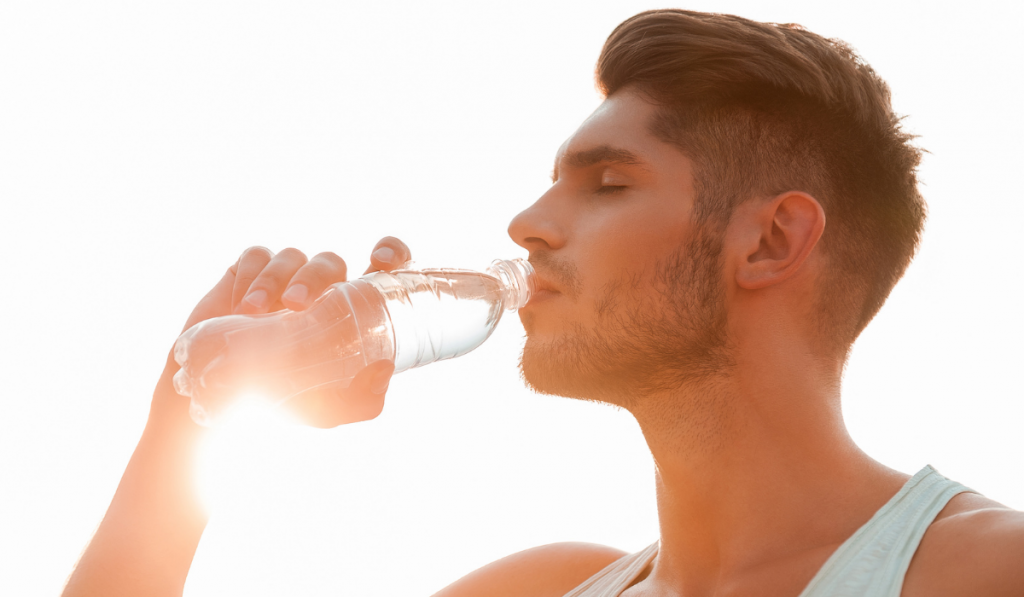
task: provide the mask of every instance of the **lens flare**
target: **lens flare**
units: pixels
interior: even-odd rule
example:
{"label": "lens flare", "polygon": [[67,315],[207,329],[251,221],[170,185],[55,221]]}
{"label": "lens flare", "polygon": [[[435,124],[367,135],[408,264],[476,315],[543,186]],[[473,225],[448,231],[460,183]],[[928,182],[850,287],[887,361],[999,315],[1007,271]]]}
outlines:
{"label": "lens flare", "polygon": [[257,394],[247,394],[240,397],[200,446],[197,471],[200,496],[208,512],[213,513],[225,508],[237,510],[253,502],[254,496],[262,493],[261,488],[274,481],[269,478],[284,455],[280,444],[289,440],[286,436],[299,425],[285,409],[276,408],[269,400]]}

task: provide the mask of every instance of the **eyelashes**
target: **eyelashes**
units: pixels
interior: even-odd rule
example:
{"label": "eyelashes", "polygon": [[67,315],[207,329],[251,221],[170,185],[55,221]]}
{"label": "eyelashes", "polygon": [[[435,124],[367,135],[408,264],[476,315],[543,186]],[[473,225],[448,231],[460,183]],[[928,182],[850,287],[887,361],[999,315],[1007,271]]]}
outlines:
{"label": "eyelashes", "polygon": [[600,195],[612,195],[620,193],[625,191],[629,187],[622,185],[601,185],[595,192]]}
{"label": "eyelashes", "polygon": [[[613,184],[620,181],[621,176],[615,175],[610,175],[606,170],[601,176],[599,180],[594,181],[596,184],[595,194],[600,195],[612,195],[621,193],[627,190],[631,186],[626,184]],[[560,180],[558,170],[552,171],[550,176],[552,185],[557,184]],[[581,179],[573,185],[586,185],[585,179]]]}

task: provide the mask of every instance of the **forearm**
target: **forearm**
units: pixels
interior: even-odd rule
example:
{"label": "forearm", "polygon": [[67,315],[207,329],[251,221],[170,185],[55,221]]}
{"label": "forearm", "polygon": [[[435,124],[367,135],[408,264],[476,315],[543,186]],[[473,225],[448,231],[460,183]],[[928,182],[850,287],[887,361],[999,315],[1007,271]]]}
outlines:
{"label": "forearm", "polygon": [[147,425],[102,522],[75,569],[63,593],[64,597],[101,595],[108,597],[123,595],[142,596],[181,595],[188,570],[207,520],[196,491],[194,461],[203,430],[188,420],[187,399],[175,394],[169,385],[169,373],[165,374],[158,384]]}

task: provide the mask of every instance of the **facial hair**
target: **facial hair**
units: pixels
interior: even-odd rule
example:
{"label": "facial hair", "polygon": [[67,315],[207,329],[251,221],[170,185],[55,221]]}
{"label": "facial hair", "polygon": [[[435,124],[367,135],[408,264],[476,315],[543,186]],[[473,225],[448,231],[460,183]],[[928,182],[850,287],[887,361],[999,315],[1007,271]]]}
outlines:
{"label": "facial hair", "polygon": [[[652,393],[672,390],[715,377],[731,364],[726,341],[726,318],[722,280],[722,236],[706,225],[697,227],[693,236],[679,251],[655,262],[648,271],[618,279],[604,287],[596,304],[597,324],[589,329],[576,322],[558,338],[542,342],[528,336],[520,361],[521,375],[528,386],[540,393],[611,403],[631,410],[634,401]],[[560,262],[549,252],[531,254],[531,260],[538,269],[578,296],[581,286],[575,267],[568,263]]]}

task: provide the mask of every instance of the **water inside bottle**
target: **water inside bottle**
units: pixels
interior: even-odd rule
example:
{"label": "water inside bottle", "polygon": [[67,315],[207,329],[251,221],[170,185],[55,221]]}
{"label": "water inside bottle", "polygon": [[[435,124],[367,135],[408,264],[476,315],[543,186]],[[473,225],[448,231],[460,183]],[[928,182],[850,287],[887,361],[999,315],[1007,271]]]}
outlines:
{"label": "water inside bottle", "polygon": [[490,336],[505,309],[503,286],[496,277],[470,270],[444,269],[432,269],[420,271],[398,271],[370,275],[365,278],[380,290],[390,317],[395,336],[396,353],[395,360],[396,372],[436,361],[460,356],[474,349]]}

